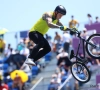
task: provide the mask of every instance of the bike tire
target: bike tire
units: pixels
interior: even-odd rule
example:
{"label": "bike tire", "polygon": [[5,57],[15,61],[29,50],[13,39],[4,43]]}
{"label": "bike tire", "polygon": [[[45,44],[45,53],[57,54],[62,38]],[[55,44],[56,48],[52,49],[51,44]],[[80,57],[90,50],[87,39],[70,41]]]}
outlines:
{"label": "bike tire", "polygon": [[[96,56],[92,55],[92,54],[89,50],[89,49],[88,45],[90,44],[86,43],[86,51],[88,54],[90,56],[95,59],[100,59],[100,55],[98,56]],[[97,36],[100,37],[100,34],[94,34],[90,36],[87,40],[89,43],[91,39],[96,36],[97,38]]]}
{"label": "bike tire", "polygon": [[[70,68],[72,75],[76,80],[80,82],[85,83],[89,81],[91,77],[91,74],[89,70],[86,65],[80,62],[73,62]],[[88,76],[87,80],[83,80],[85,81],[79,79],[74,75],[73,70],[73,65],[76,64],[76,63],[80,65],[84,66],[84,67],[87,71],[88,72]]]}

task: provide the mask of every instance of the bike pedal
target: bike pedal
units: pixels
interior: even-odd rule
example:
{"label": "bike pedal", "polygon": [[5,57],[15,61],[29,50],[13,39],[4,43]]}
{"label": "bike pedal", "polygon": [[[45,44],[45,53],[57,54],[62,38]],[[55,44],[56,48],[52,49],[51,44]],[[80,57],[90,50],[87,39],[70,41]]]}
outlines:
{"label": "bike pedal", "polygon": [[71,50],[70,58],[71,60],[74,56],[74,52],[75,51]]}

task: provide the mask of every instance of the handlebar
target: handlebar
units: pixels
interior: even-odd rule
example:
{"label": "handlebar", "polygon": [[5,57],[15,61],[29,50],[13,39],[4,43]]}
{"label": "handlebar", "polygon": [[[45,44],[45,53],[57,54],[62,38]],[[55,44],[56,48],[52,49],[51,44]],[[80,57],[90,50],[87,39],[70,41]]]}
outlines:
{"label": "handlebar", "polygon": [[71,31],[76,33],[77,35],[78,33],[78,38],[80,36],[80,32],[75,28],[68,28],[64,31]]}
{"label": "handlebar", "polygon": [[64,31],[70,31],[78,33],[81,33],[75,28],[68,28]]}

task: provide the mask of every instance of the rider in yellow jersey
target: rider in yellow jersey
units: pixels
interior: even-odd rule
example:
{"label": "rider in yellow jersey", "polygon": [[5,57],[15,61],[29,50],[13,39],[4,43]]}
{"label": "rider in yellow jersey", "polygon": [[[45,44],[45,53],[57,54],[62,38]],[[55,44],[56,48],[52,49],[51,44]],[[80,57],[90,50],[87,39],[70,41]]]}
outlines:
{"label": "rider in yellow jersey", "polygon": [[[42,15],[42,16],[30,30],[29,32],[29,36],[30,40],[32,40],[36,45],[33,49],[29,56],[25,62],[26,64],[31,65],[35,65],[35,63],[33,63],[39,59],[44,56],[51,51],[51,48],[48,42],[44,37],[44,33],[45,35],[49,29],[50,28],[57,28],[63,30],[67,29],[66,28],[66,27],[62,25],[62,23],[58,20],[62,18],[62,16],[66,15],[66,10],[64,6],[60,5],[59,5],[55,8],[54,12],[47,12]],[[42,50],[39,49],[43,48],[42,49]]]}

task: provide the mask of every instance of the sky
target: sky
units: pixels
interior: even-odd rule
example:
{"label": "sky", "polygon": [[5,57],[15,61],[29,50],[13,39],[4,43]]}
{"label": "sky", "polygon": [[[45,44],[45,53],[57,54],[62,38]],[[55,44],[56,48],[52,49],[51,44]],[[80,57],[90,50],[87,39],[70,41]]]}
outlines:
{"label": "sky", "polygon": [[[44,12],[51,11],[53,11],[57,5],[62,5],[66,8],[67,12],[67,15],[62,18],[61,21],[64,25],[68,25],[69,20],[71,19],[71,15],[74,15],[75,19],[79,21],[81,24],[80,23],[80,28],[78,29],[82,29],[84,26],[84,22],[85,24],[88,20],[87,15],[89,12],[92,16],[94,21],[95,21],[95,17],[98,16],[100,17],[100,13],[99,11],[100,7],[99,3],[100,5],[100,0],[0,0],[0,27],[3,28],[7,28],[10,32],[14,32],[24,30],[29,30],[41,16]],[[57,31],[61,32],[59,31],[61,30],[57,30],[51,29],[48,31],[48,35],[49,34],[54,36],[54,32]],[[10,43],[15,42],[12,39],[12,42],[10,40],[12,37],[11,38],[7,36],[6,37],[7,41]],[[9,35],[11,36],[10,33]]]}

